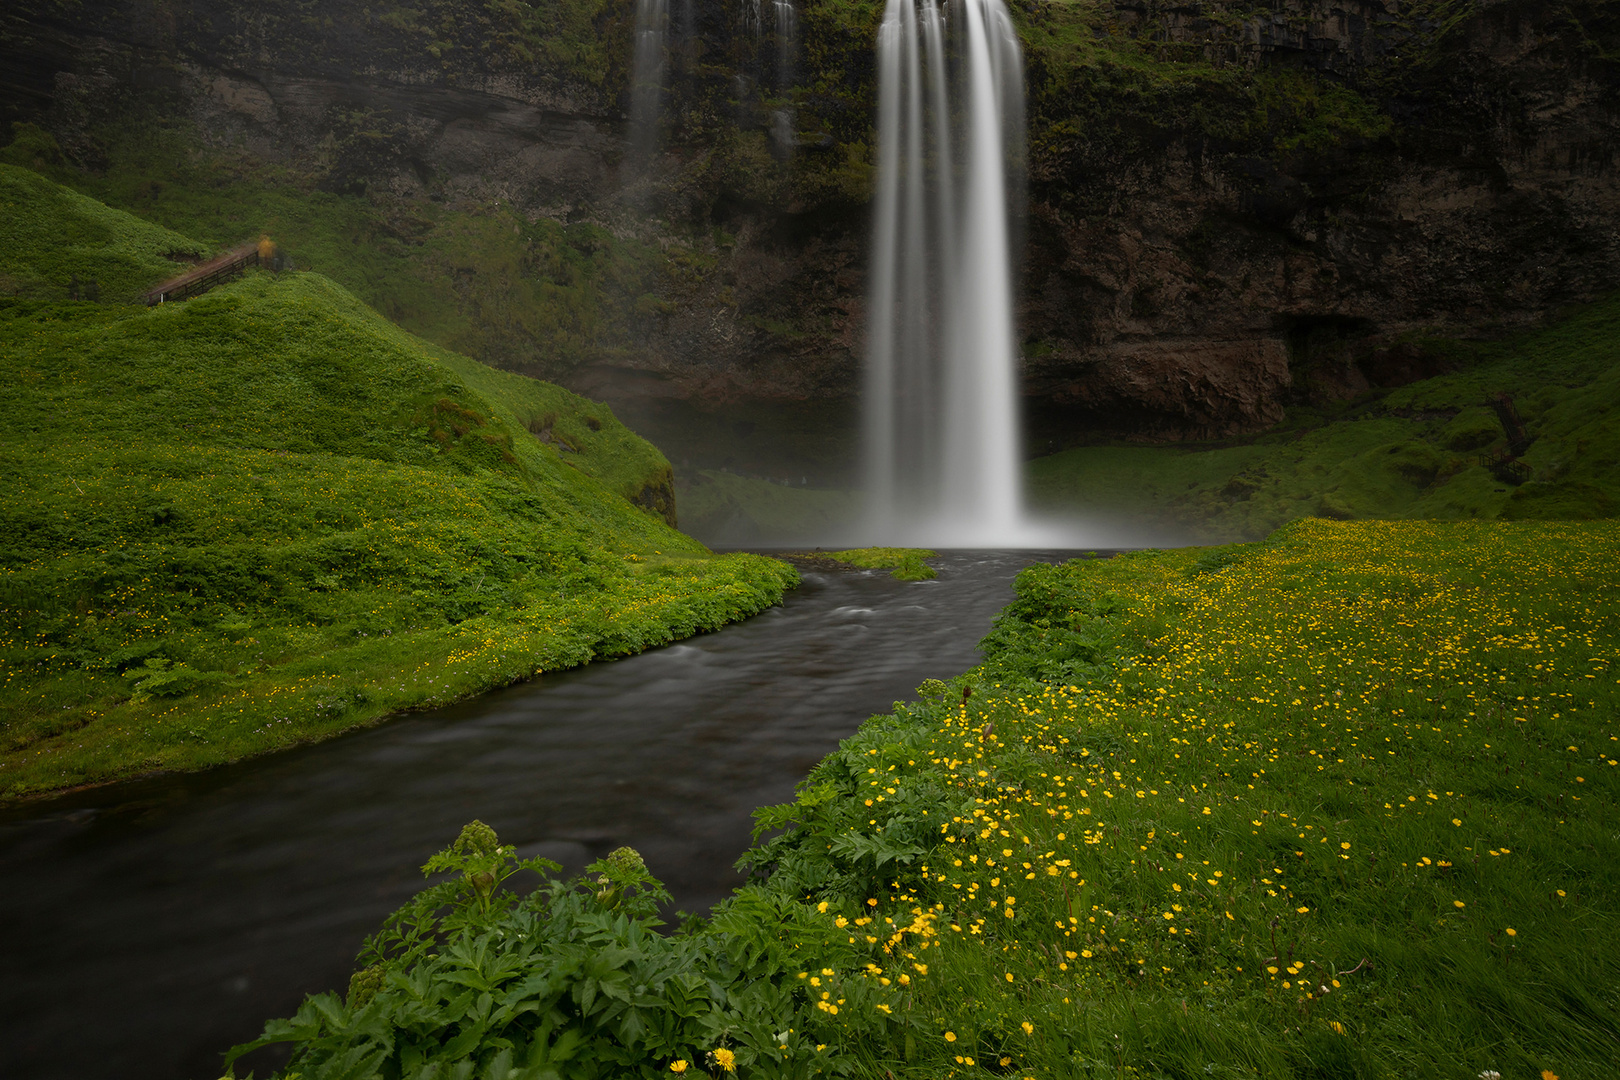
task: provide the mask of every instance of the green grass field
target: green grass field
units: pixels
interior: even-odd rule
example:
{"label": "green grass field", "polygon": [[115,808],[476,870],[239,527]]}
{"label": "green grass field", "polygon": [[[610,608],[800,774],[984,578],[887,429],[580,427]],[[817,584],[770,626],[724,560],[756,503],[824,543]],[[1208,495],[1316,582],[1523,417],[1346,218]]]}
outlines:
{"label": "green grass field", "polygon": [[[799,806],[764,812],[762,822],[801,824],[751,857],[783,892],[840,900],[832,910],[872,944],[875,964],[911,976],[909,1026],[895,1029],[896,1075],[1473,1077],[1490,1068],[1518,1078],[1610,1076],[1620,1038],[1620,953],[1596,946],[1616,933],[1620,727],[1620,528],[1612,523],[1305,523],[1249,547],[1152,553],[1029,571],[989,640],[988,664],[869,724],[805,782]],[[927,915],[938,929],[930,948],[882,949],[889,927]]]}
{"label": "green grass field", "polygon": [[[717,557],[664,522],[673,511],[669,464],[601,406],[544,383],[492,370],[400,331],[331,281],[314,274],[254,274],[198,298],[157,308],[19,297],[0,300],[0,472],[9,493],[0,514],[0,797],[11,798],[161,769],[196,768],[318,738],[407,709],[432,706],[544,671],[629,652],[723,624],[776,602],[796,578],[790,567],[752,556]],[[161,253],[186,250],[182,239],[17,169],[0,165],[10,244],[0,248],[0,273],[15,282],[56,282],[68,267],[132,293],[175,269]]]}

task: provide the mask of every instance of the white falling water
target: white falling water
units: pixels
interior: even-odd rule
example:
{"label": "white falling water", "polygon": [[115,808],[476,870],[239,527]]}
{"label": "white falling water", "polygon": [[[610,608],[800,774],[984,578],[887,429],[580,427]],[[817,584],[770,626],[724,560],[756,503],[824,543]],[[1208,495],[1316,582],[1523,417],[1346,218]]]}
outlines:
{"label": "white falling water", "polygon": [[794,80],[795,73],[798,31],[796,10],[791,0],[772,0],[775,19],[776,53],[776,89],[783,93],[790,88]]}
{"label": "white falling water", "polygon": [[879,37],[879,144],[865,405],[869,542],[962,546],[1012,546],[1037,542],[1023,511],[1012,272],[1013,217],[1021,203],[1024,108],[1020,48],[1003,0],[952,0],[948,24],[937,0],[889,0]]}
{"label": "white falling water", "polygon": [[[795,81],[798,37],[797,13],[791,0],[773,0],[775,20],[775,86],[778,94],[786,95]],[[791,156],[796,141],[795,122],[795,110],[789,105],[773,111],[771,136],[780,156]]]}
{"label": "white falling water", "polygon": [[629,151],[631,163],[639,173],[648,167],[658,148],[658,126],[663,95],[668,24],[668,0],[637,0],[634,31]]}

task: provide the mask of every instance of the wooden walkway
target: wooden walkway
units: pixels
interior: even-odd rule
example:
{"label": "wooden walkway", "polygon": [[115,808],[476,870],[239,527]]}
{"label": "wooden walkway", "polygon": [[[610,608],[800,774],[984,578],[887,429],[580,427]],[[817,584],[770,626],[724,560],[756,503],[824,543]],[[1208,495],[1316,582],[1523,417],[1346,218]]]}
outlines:
{"label": "wooden walkway", "polygon": [[[242,273],[245,269],[262,263],[261,252],[264,242],[258,241],[242,244],[172,279],[154,287],[143,294],[143,301],[150,306],[197,295]],[[273,257],[274,245],[269,245]]]}
{"label": "wooden walkway", "polygon": [[1505,391],[1487,397],[1485,404],[1494,409],[1507,437],[1508,445],[1483,458],[1482,462],[1500,481],[1515,486],[1525,483],[1533,478],[1533,470],[1519,459],[1534,440],[1529,435],[1511,397]]}

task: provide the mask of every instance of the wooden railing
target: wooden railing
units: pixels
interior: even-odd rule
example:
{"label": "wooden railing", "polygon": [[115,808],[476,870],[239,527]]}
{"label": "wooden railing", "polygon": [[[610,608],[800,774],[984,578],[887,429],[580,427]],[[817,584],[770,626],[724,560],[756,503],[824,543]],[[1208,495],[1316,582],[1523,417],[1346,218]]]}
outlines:
{"label": "wooden railing", "polygon": [[275,258],[275,246],[266,240],[242,244],[172,279],[154,287],[143,294],[143,300],[149,306],[195,296],[242,273],[249,267],[267,263],[264,254],[268,250],[270,260]]}

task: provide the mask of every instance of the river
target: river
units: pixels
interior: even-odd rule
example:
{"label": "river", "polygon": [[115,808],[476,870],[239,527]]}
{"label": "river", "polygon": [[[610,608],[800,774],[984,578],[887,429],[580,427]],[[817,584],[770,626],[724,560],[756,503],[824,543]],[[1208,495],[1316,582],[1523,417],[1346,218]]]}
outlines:
{"label": "river", "polygon": [[1020,567],[1062,552],[954,552],[937,558],[938,581],[898,583],[885,572],[811,569],[784,604],[742,623],[636,656],[549,675],[457,705],[409,716],[319,744],[205,772],[125,783],[6,810],[0,821],[0,1076],[48,1080],[217,1080],[223,1050],[258,1033],[266,1017],[290,1015],[306,993],[345,987],[360,941],[424,883],[417,868],[474,817],[488,823],[523,856],[546,855],[572,872],[621,844],[638,849],[684,910],[702,911],[741,882],[732,865],[748,846],[753,808],[787,800],[809,769],[870,715],[908,697],[925,677],[949,678],[979,661],[976,643],[1011,596],[1011,579]]}

